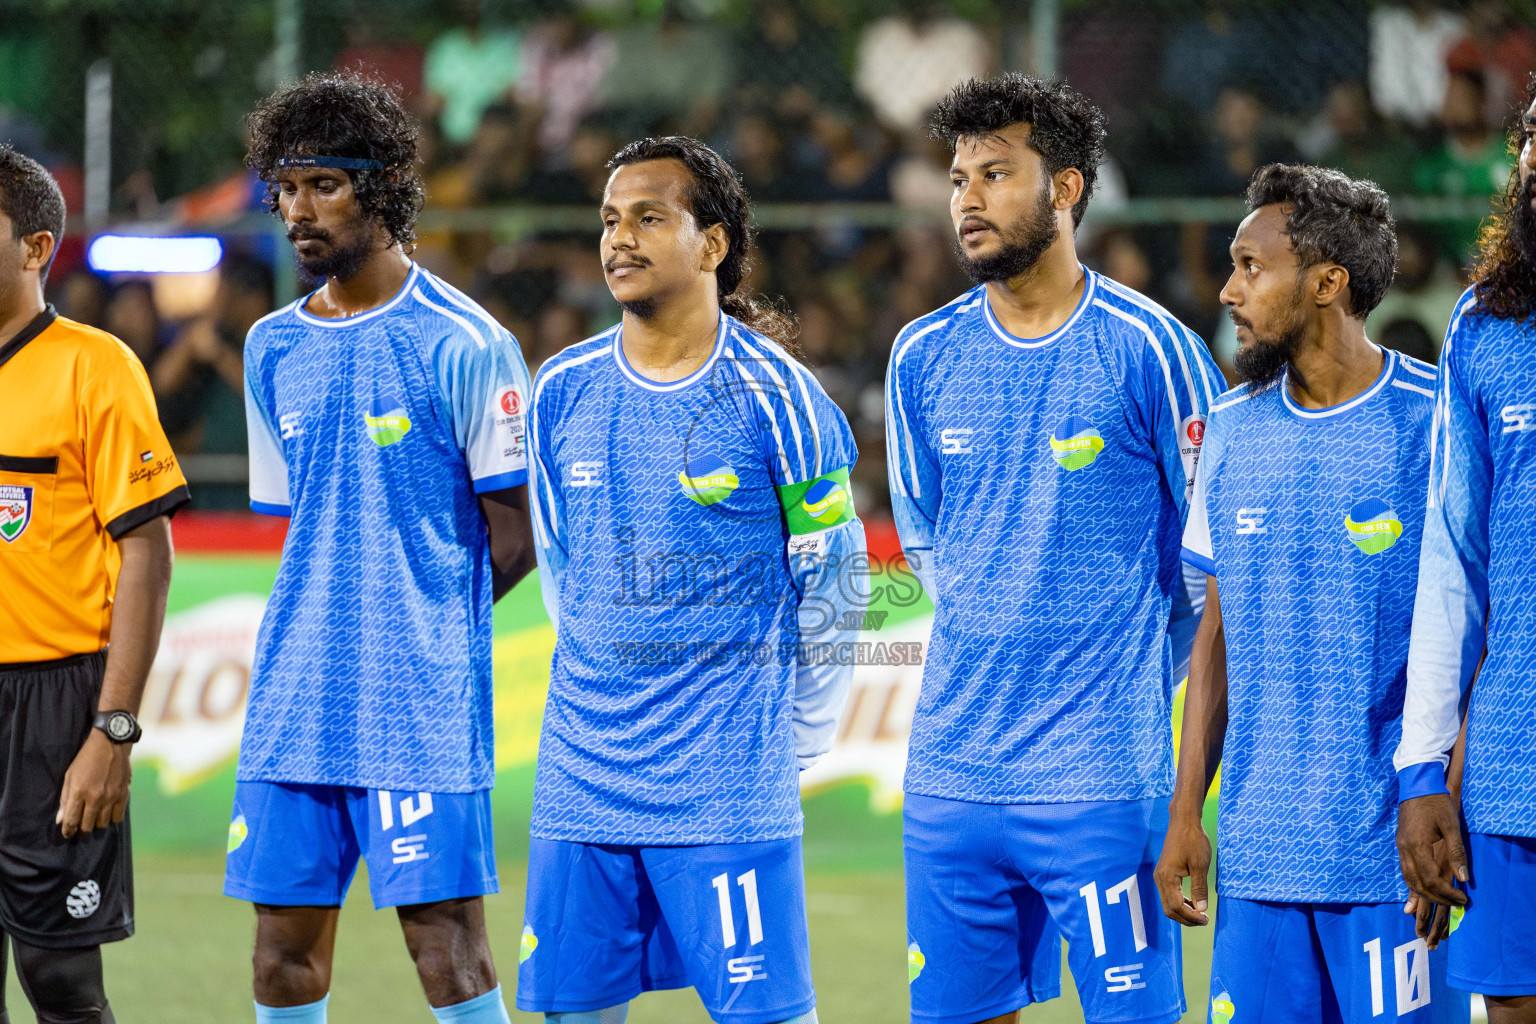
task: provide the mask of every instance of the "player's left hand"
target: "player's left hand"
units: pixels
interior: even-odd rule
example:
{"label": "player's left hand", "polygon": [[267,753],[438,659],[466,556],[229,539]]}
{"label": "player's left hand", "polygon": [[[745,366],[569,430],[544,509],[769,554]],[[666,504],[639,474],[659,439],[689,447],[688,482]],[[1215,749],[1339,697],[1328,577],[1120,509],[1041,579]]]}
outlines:
{"label": "player's left hand", "polygon": [[1470,878],[1457,810],[1450,794],[1440,793],[1411,798],[1399,804],[1397,840],[1402,874],[1410,891],[1435,902],[1450,906],[1465,906],[1468,898],[1454,883],[1469,883]]}
{"label": "player's left hand", "polygon": [[79,832],[87,833],[121,822],[126,815],[131,777],[130,745],[114,744],[100,730],[93,728],[65,774],[56,821],[67,839]]}
{"label": "player's left hand", "polygon": [[1433,951],[1449,932],[1451,908],[1430,900],[1415,893],[1410,893],[1403,912],[1415,916],[1415,930],[1417,935],[1426,939],[1426,947]]}
{"label": "player's left hand", "polygon": [[[1176,813],[1172,816],[1154,876],[1165,915],[1185,926],[1203,926],[1209,924],[1207,883],[1208,873],[1212,858],[1211,846],[1198,814],[1182,815]],[[1190,897],[1184,896],[1183,879],[1190,878]]]}

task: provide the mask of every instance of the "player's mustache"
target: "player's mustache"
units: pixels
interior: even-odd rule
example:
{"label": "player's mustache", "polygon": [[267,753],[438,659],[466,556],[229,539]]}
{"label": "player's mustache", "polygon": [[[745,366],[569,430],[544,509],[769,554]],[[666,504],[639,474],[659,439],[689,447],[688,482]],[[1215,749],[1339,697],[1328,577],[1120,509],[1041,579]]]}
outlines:
{"label": "player's mustache", "polygon": [[963,236],[964,231],[974,227],[982,227],[1001,234],[996,225],[986,219],[972,215],[963,219],[957,230],[957,236]]}
{"label": "player's mustache", "polygon": [[620,265],[650,266],[652,262],[645,258],[634,255],[617,256],[610,257],[603,265],[606,272],[611,272]]}
{"label": "player's mustache", "polygon": [[295,242],[303,240],[317,240],[330,243],[331,239],[329,232],[316,228],[293,227],[286,232],[289,242]]}
{"label": "player's mustache", "polygon": [[1239,315],[1234,309],[1229,308],[1227,312],[1229,317],[1235,326],[1252,329],[1252,322]]}

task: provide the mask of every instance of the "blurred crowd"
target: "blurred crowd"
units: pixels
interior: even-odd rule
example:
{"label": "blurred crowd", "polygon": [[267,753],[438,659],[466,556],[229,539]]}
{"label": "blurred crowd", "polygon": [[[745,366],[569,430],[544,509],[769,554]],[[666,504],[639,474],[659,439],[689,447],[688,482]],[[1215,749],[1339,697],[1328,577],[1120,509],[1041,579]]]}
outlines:
{"label": "blurred crowd", "polygon": [[[654,0],[633,16],[617,18],[615,0],[541,4],[537,16],[514,17],[476,0],[458,0],[449,23],[429,41],[387,33],[370,17],[351,17],[330,61],[396,82],[425,126],[422,156],[431,209],[445,210],[519,205],[592,207],[591,230],[517,237],[490,230],[424,230],[415,257],[471,293],[519,337],[531,366],[617,319],[595,256],[596,212],[609,157],[624,141],[650,133],[683,133],[706,139],[736,164],[757,204],[871,202],[918,214],[875,230],[829,215],[807,230],[765,230],[751,286],[786,299],[799,318],[805,356],[852,421],[860,443],[859,501],[872,510],[885,504],[881,375],[899,327],[963,291],[946,222],[948,151],[925,135],[927,113],[956,80],[1001,69],[1031,69],[1037,42],[1009,6],[943,4],[922,0],[854,5],[825,0],[759,0],[723,16],[708,3]],[[1394,196],[1483,198],[1503,190],[1513,163],[1506,136],[1536,64],[1536,32],[1502,0],[1377,5],[1324,0],[1277,5],[1097,3],[1065,6],[1055,54],[1060,73],[1099,104],[1110,118],[1110,156],[1078,244],[1088,264],[1158,299],[1207,339],[1225,369],[1237,344],[1219,303],[1232,224],[1196,222],[1119,227],[1111,212],[1133,197],[1239,197],[1255,168],[1273,160],[1317,162],[1374,180]],[[54,288],[65,311],[119,333],[149,365],[168,428],[186,452],[240,451],[245,437],[238,423],[239,336],[270,305],[272,248],[234,247],[210,312],[163,325],[144,281],[99,281],[81,269],[56,276]],[[1403,224],[1400,278],[1369,325],[1376,341],[1434,360],[1478,226],[1466,218]],[[188,196],[132,200],[139,214],[189,218],[258,207],[259,185],[237,174]]]}

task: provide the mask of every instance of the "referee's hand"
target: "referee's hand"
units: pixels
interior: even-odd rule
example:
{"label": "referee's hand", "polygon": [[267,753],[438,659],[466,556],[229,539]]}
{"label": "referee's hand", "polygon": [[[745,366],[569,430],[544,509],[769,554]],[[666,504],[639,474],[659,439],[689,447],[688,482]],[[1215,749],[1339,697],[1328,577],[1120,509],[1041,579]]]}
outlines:
{"label": "referee's hand", "polygon": [[56,821],[67,839],[79,832],[87,833],[122,821],[126,813],[131,775],[130,755],[131,745],[113,744],[100,730],[93,728],[65,774]]}

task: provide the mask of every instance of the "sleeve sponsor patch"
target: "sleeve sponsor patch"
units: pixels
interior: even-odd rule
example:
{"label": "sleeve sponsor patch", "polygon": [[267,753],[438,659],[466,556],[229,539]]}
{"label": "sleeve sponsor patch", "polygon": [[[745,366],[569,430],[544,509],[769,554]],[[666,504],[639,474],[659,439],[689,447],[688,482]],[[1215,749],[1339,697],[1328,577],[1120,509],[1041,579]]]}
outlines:
{"label": "sleeve sponsor patch", "polygon": [[1191,497],[1201,449],[1206,431],[1206,417],[1197,413],[1186,418],[1180,426],[1179,441],[1179,449],[1185,475],[1185,493],[1186,501]]}
{"label": "sleeve sponsor patch", "polygon": [[504,460],[520,464],[526,459],[526,430],[525,399],[516,385],[509,385],[499,389],[495,395],[491,412],[499,457]]}

